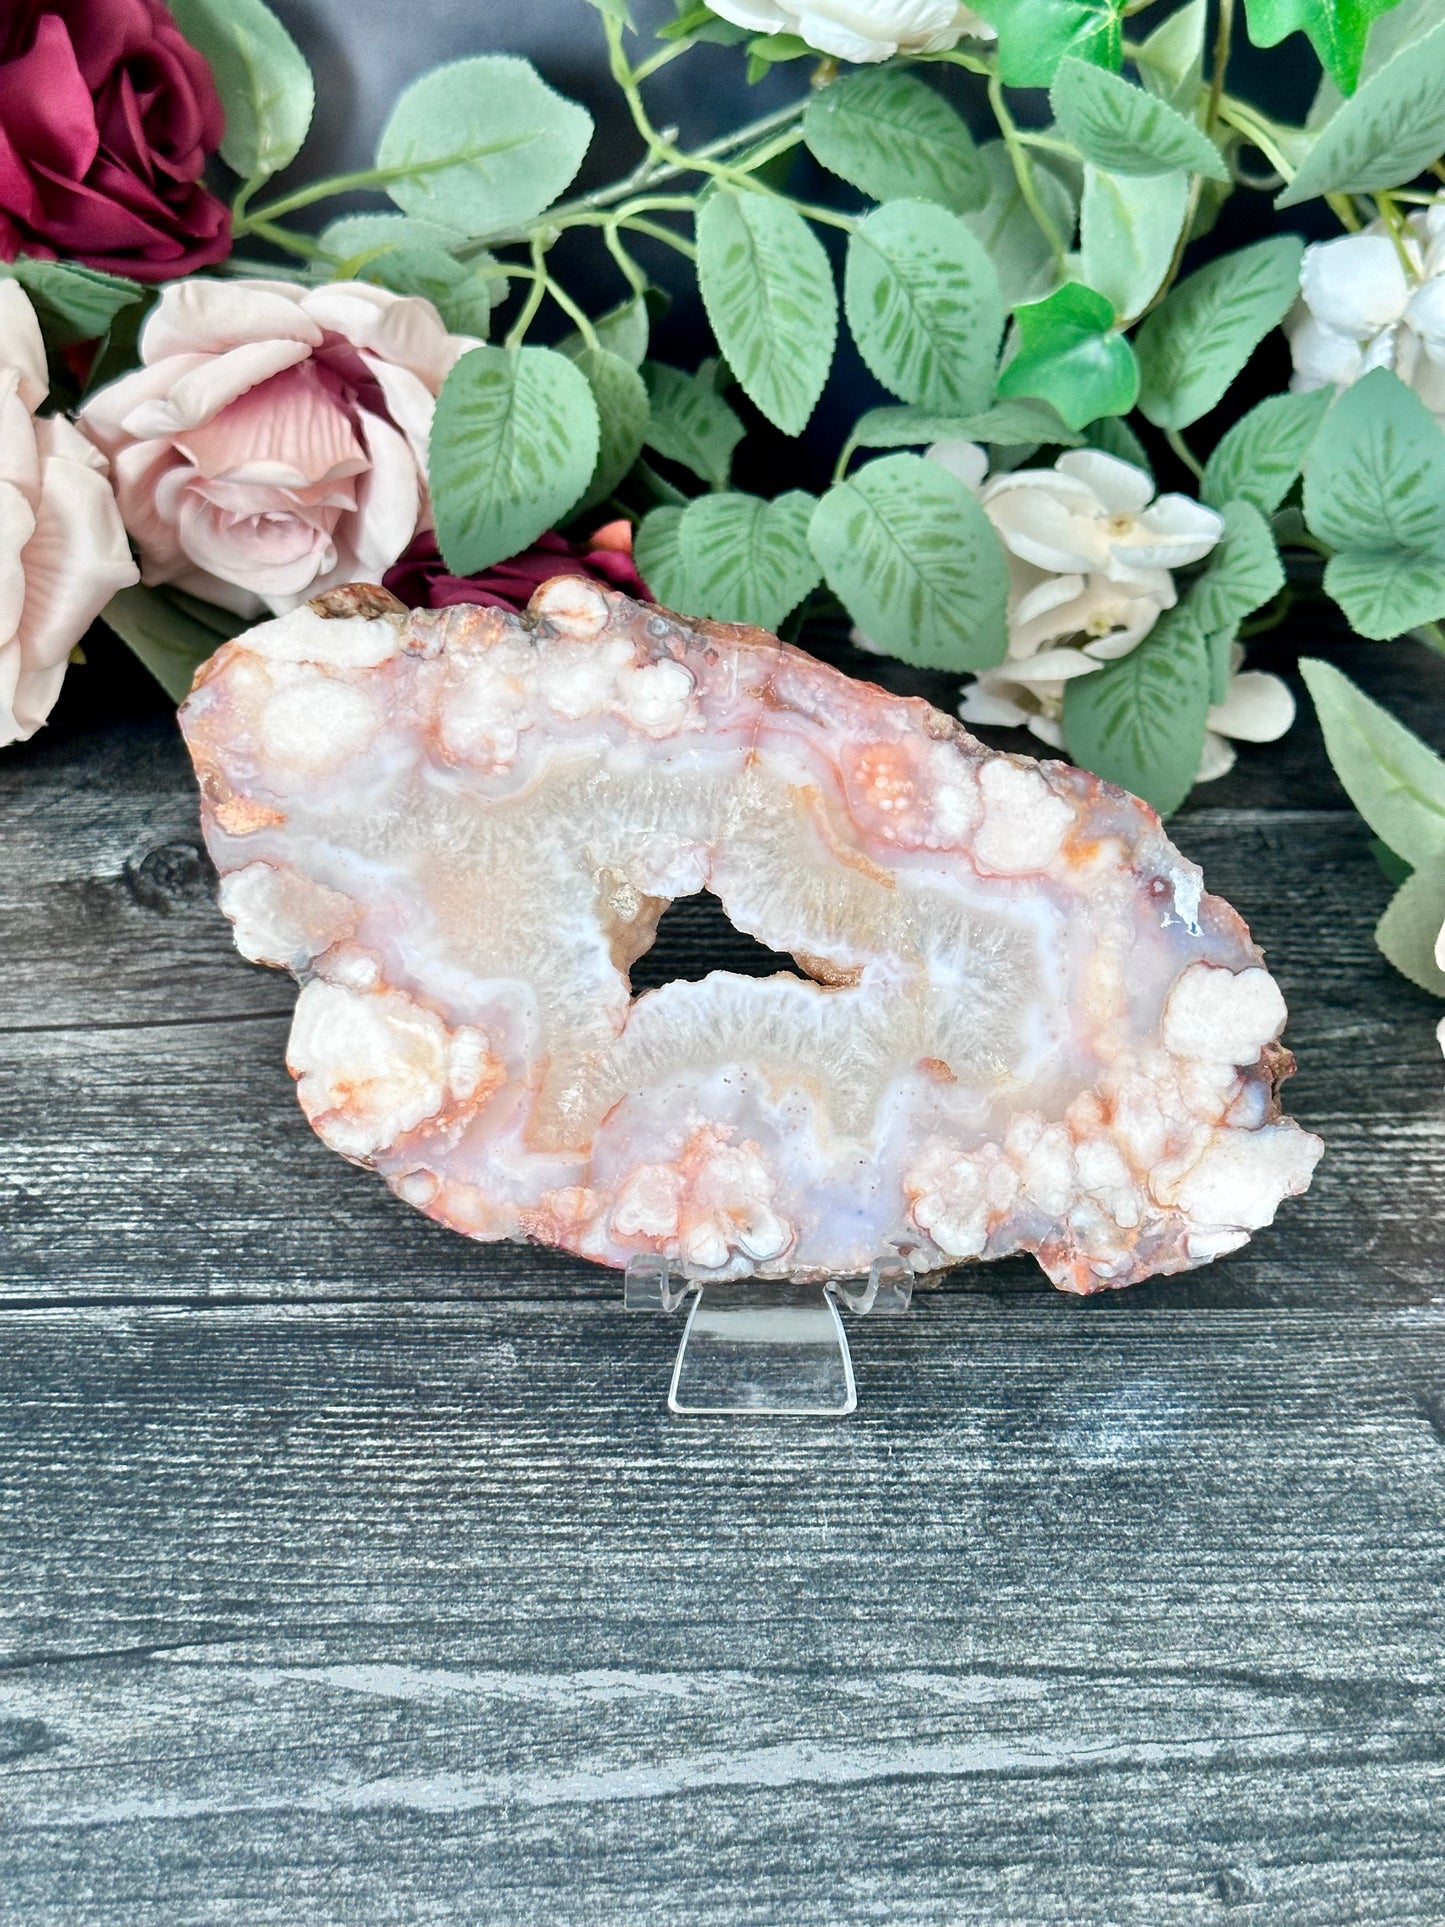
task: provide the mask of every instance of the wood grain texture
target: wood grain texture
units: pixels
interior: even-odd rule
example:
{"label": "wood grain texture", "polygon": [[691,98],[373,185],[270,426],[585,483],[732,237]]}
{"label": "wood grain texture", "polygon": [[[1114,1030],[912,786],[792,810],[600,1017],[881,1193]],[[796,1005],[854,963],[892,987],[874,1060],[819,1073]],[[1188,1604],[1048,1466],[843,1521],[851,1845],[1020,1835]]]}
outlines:
{"label": "wood grain texture", "polygon": [[[956,1271],[906,1319],[852,1322],[861,1410],[846,1423],[669,1421],[662,1405],[677,1323],[622,1312],[616,1276],[545,1252],[468,1245],[431,1225],[313,1139],[283,1067],[290,984],[237,958],[214,906],[183,755],[168,719],[60,726],[0,765],[0,1914],[2,1927],[370,1927],[385,1921],[648,1927],[650,1923],[1419,1923],[1445,1923],[1445,1252],[1445,1080],[1431,1034],[1438,1007],[1387,970],[1369,935],[1389,891],[1306,728],[1280,764],[1258,756],[1180,815],[1175,838],[1249,919],[1291,1001],[1292,1109],[1329,1147],[1313,1190],[1240,1254],[1208,1270],[1082,1303],[1054,1294],[1030,1261]],[[691,903],[670,914],[658,968],[749,967],[748,945]],[[1406,690],[1445,695],[1445,669],[1404,644],[1345,665],[1404,713]]]}

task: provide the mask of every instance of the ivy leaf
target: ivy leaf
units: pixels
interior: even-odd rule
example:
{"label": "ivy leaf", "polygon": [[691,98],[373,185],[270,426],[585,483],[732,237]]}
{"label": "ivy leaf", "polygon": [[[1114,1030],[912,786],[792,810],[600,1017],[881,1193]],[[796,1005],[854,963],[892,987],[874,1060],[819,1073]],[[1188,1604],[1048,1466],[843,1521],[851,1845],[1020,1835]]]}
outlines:
{"label": "ivy leaf", "polygon": [[638,571],[657,601],[684,614],[694,614],[692,592],[681,550],[681,527],[685,507],[670,504],[651,509],[638,527],[634,540],[634,560]]}
{"label": "ivy leaf", "polygon": [[131,280],[72,264],[23,257],[0,265],[0,276],[19,282],[33,304],[47,345],[57,349],[104,337],[119,314],[150,296],[150,291]]}
{"label": "ivy leaf", "polygon": [[1004,313],[997,275],[987,253],[959,217],[929,202],[901,201],[873,210],[849,239],[845,279],[845,306],[849,324],[864,360],[883,385],[908,402],[940,410],[977,411],[990,400]]}
{"label": "ivy leaf", "polygon": [[1215,407],[1265,335],[1283,320],[1296,298],[1303,243],[1294,235],[1279,235],[1215,259],[1178,284],[1141,326],[1137,339],[1141,381],[1139,407],[1150,421],[1163,428],[1183,429]]}
{"label": "ivy leaf", "polygon": [[745,430],[742,421],[714,387],[708,363],[694,376],[661,363],[648,363],[642,368],[650,399],[650,416],[644,442],[658,454],[683,465],[715,489],[725,487],[729,475],[732,455]]}
{"label": "ivy leaf", "polygon": [[246,183],[259,183],[285,167],[301,148],[310,126],[316,100],[311,70],[290,34],[263,0],[167,0],[180,31],[210,65],[224,111],[226,129],[219,149],[224,160]]}
{"label": "ivy leaf", "polygon": [[1259,47],[1273,47],[1296,30],[1305,32],[1323,67],[1344,94],[1352,93],[1358,79],[1370,23],[1398,4],[1398,0],[1245,0],[1249,37]]}
{"label": "ivy leaf", "polygon": [[959,211],[980,208],[988,197],[989,179],[965,122],[934,89],[902,69],[888,66],[859,70],[811,95],[803,119],[804,142],[820,164],[878,202],[919,198]]}
{"label": "ivy leaf", "polygon": [[1322,660],[1304,658],[1299,665],[1319,717],[1331,763],[1357,811],[1378,837],[1414,868],[1445,856],[1445,762],[1411,731],[1368,697],[1337,669]]}
{"label": "ivy leaf", "polygon": [[398,172],[385,191],[405,212],[471,234],[505,231],[547,209],[572,181],[589,146],[593,128],[591,115],[547,86],[527,61],[512,56],[490,55],[454,61],[425,73],[402,93],[381,134],[377,167]]}
{"label": "ivy leaf", "polygon": [[680,529],[680,559],[690,598],[690,613],[717,620],[742,623],[774,631],[818,582],[821,571],[809,545],[808,530],[817,501],[810,495],[796,489],[770,502],[744,493],[715,493],[698,499],[684,509]]}
{"label": "ivy leaf", "polygon": [[1065,447],[1081,446],[1084,438],[1066,426],[1053,408],[1041,400],[1021,399],[1001,402],[974,415],[954,416],[916,407],[880,408],[868,411],[856,422],[851,439],[857,446],[879,448],[916,446],[937,441],[959,439],[1012,447],[1033,443]]}
{"label": "ivy leaf", "polygon": [[1135,60],[1144,85],[1186,115],[1192,111],[1202,85],[1204,44],[1208,9],[1207,0],[1192,0],[1166,19],[1141,43]]}
{"label": "ivy leaf", "polygon": [[1329,388],[1303,393],[1290,393],[1267,398],[1232,426],[1217,444],[1206,465],[1199,496],[1208,505],[1221,510],[1230,500],[1247,501],[1267,517],[1279,507],[1302,469],[1334,394]]}
{"label": "ivy leaf", "polygon": [[124,641],[177,705],[189,694],[196,670],[226,641],[249,626],[253,620],[185,596],[185,607],[167,590],[133,586],[117,591],[101,612],[101,620]]}
{"label": "ivy leaf", "polygon": [[939,465],[907,454],[881,457],[826,492],[813,515],[809,542],[827,580],[863,631],[886,652],[914,665],[956,672],[990,667],[1002,659],[1006,648],[1007,565],[999,539],[971,491]]}
{"label": "ivy leaf", "polygon": [[1305,468],[1305,516],[1311,531],[1339,551],[1326,568],[1325,586],[1360,633],[1382,640],[1445,614],[1445,435],[1418,397],[1391,372],[1376,369],[1342,394],[1321,425]]}
{"label": "ivy leaf", "polygon": [[520,552],[567,514],[588,487],[600,453],[598,413],[587,378],[567,357],[549,348],[527,347],[511,350],[488,346],[470,350],[455,363],[438,396],[430,441],[428,467],[439,547],[451,573],[469,575]]}
{"label": "ivy leaf", "polygon": [[1407,45],[1370,77],[1325,125],[1292,181],[1276,199],[1275,206],[1282,209],[1330,192],[1367,192],[1409,181],[1438,156],[1445,145],[1445,24]]}
{"label": "ivy leaf", "polygon": [[1049,97],[1058,124],[1088,162],[1116,174],[1149,175],[1181,170],[1228,182],[1230,173],[1218,149],[1203,131],[1162,99],[1120,77],[1073,57],[1061,63]]}
{"label": "ivy leaf", "polygon": [[702,204],[697,220],[698,274],[704,305],[719,346],[745,392],[765,416],[787,435],[800,434],[816,405],[831,366],[837,327],[837,299],[826,253],[802,217],[787,202],[757,193],[726,188],[713,194]]}
{"label": "ivy leaf", "polygon": [[1130,320],[1146,306],[1169,271],[1189,205],[1189,176],[1183,171],[1151,176],[1115,175],[1086,164],[1082,203],[1080,265],[1086,284],[1108,298],[1120,320]]}
{"label": "ivy leaf", "polygon": [[984,0],[976,10],[999,32],[999,73],[1005,85],[1012,87],[1046,87],[1051,84],[1062,60],[1071,55],[1117,73],[1122,63],[1122,20],[1127,0]]}
{"label": "ivy leaf", "polygon": [[[1005,145],[1001,140],[984,144],[978,151],[989,181],[989,197],[980,211],[964,216],[970,231],[982,242],[995,266],[1004,303],[1009,308],[1050,291],[1056,279],[1053,250],[1024,198]],[[1061,246],[1067,248],[1075,230],[1076,208],[1072,190],[1050,167],[1036,161],[1034,171],[1035,188],[1042,210],[1052,223]]]}
{"label": "ivy leaf", "polygon": [[1071,679],[1064,688],[1063,728],[1071,757],[1088,769],[1146,799],[1163,817],[1171,814],[1186,798],[1196,779],[1204,742],[1210,694],[1210,669],[1205,637],[1189,611],[1179,607],[1163,612],[1148,636],[1127,655],[1109,663],[1100,671]]}
{"label": "ivy leaf", "polygon": [[1210,701],[1222,704],[1228,693],[1230,649],[1242,621],[1278,593],[1286,580],[1272,534],[1260,511],[1244,501],[1231,501],[1223,510],[1225,529],[1204,570],[1191,585],[1185,599],[1190,614],[1207,638],[1211,668]]}
{"label": "ivy leaf", "polygon": [[650,408],[648,391],[640,374],[622,358],[604,348],[592,349],[569,341],[562,349],[585,375],[593,394],[599,425],[599,445],[592,476],[575,511],[580,515],[608,498],[632,468],[642,450],[648,428]]}
{"label": "ivy leaf", "polygon": [[1398,890],[1376,926],[1376,945],[1395,969],[1428,993],[1445,999],[1445,972],[1436,960],[1441,930],[1445,922],[1445,858],[1434,859],[1415,869]]}
{"label": "ivy leaf", "polygon": [[1004,368],[998,382],[999,397],[1033,396],[1050,403],[1070,428],[1081,429],[1100,416],[1124,414],[1134,405],[1139,389],[1139,371],[1131,345],[1114,328],[1114,310],[1108,299],[1077,282],[1068,282],[1045,299],[1020,306],[1014,311],[1021,346]]}

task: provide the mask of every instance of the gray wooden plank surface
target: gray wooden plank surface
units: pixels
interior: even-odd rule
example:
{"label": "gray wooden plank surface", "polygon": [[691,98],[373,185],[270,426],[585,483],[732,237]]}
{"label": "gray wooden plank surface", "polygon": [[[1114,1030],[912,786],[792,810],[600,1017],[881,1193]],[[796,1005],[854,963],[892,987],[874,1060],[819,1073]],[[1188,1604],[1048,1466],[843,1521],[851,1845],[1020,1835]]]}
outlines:
{"label": "gray wooden plank surface", "polygon": [[[1280,761],[1262,753],[1180,815],[1175,836],[1247,915],[1285,985],[1301,1067],[1288,1099],[1329,1145],[1315,1188],[1244,1252],[1206,1271],[1081,1303],[1054,1294],[1029,1262],[955,1272],[906,1319],[853,1322],[861,1411],[846,1423],[668,1421],[662,1400],[677,1324],[622,1312],[616,1277],[542,1252],[471,1246],[437,1230],[318,1144],[300,1117],[282,1061],[290,985],[234,956],[200,855],[190,782],[171,722],[144,706],[126,719],[62,721],[0,767],[0,1922],[5,1927],[482,1923],[1209,1922],[1445,1923],[1445,1281],[1438,1204],[1445,1177],[1445,1077],[1430,1033],[1438,1008],[1387,971],[1369,936],[1388,891],[1306,725]],[[1351,670],[1440,741],[1445,668],[1405,645],[1349,661]],[[749,961],[738,938],[682,905],[666,928],[673,968]]]}

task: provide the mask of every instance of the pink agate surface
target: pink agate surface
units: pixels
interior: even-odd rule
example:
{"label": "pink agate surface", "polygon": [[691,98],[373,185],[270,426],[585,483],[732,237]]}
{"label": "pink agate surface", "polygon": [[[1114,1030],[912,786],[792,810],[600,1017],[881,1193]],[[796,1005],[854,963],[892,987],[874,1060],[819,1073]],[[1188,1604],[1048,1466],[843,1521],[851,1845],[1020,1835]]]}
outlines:
{"label": "pink agate surface", "polygon": [[[537,1240],[612,1266],[655,1252],[696,1277],[856,1274],[895,1250],[918,1272],[1029,1250],[1059,1287],[1083,1293],[1201,1264],[1234,1249],[1307,1183],[1322,1146],[1278,1111],[1285,1005],[1242,921],[1174,848],[1146,804],[1072,767],[992,752],[931,707],[851,679],[758,631],[695,623],[575,578],[541,588],[525,616],[479,608],[329,617],[305,607],[228,643],[203,670],[181,718],[202,785],[205,831],[241,952],[301,979],[287,1058],[304,1111],[323,1140],[436,1220],[473,1238]],[[725,972],[632,995],[627,974],[672,898],[708,889],[740,929],[797,960],[806,975],[748,979]]]}

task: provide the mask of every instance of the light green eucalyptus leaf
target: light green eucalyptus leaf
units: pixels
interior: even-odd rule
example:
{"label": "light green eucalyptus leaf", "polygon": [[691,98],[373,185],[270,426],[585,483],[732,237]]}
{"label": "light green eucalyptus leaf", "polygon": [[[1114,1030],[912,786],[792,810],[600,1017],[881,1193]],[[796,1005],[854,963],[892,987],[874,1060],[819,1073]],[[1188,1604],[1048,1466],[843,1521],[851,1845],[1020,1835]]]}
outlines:
{"label": "light green eucalyptus leaf", "polygon": [[826,492],[813,516],[809,541],[827,580],[861,629],[888,653],[914,665],[955,671],[986,669],[1002,659],[1006,646],[1007,565],[999,539],[972,493],[944,468],[912,455],[890,455],[874,461]]}
{"label": "light green eucalyptus leaf", "polygon": [[1234,424],[1219,441],[1207,462],[1199,495],[1206,504],[1221,510],[1229,500],[1246,500],[1266,516],[1278,509],[1302,469],[1334,394],[1329,389],[1302,393],[1289,393],[1267,398]]}
{"label": "light green eucalyptus leaf", "polygon": [[401,94],[382,133],[377,158],[379,168],[397,171],[386,191],[404,212],[472,235],[503,232],[534,217],[552,204],[574,178],[590,143],[594,123],[587,111],[549,88],[527,61],[502,54],[458,60],[425,73]]}
{"label": "light green eucalyptus leaf", "polygon": [[910,404],[969,414],[985,407],[990,399],[1004,316],[997,275],[987,253],[959,217],[929,202],[893,202],[868,214],[849,239],[845,283],[845,306],[851,332],[866,363],[882,384]]}
{"label": "light green eucalyptus leaf", "polygon": [[959,212],[981,207],[989,196],[989,177],[964,121],[935,89],[900,67],[884,66],[857,70],[813,93],[804,112],[803,131],[808,148],[821,164],[877,202],[922,198]]}
{"label": "light green eucalyptus leaf", "polygon": [[745,430],[737,414],[718,393],[708,363],[694,376],[660,363],[647,363],[642,370],[650,396],[650,414],[645,444],[663,457],[678,462],[716,489],[726,485],[733,453]]}
{"label": "light green eucalyptus leaf", "polygon": [[1315,705],[1332,765],[1356,809],[1379,838],[1415,868],[1445,855],[1445,761],[1406,727],[1369,698],[1335,667],[1319,659],[1301,659],[1300,669]]}
{"label": "light green eucalyptus leaf", "polygon": [[1178,607],[1163,613],[1148,636],[1127,655],[1107,664],[1101,671],[1072,679],[1065,686],[1063,725],[1070,756],[1082,766],[1146,799],[1164,817],[1174,812],[1193,788],[1202,754],[1210,695],[1210,667],[1205,637],[1188,611]]}
{"label": "light green eucalyptus leaf", "polygon": [[454,365],[438,397],[430,441],[428,469],[440,549],[450,571],[469,575],[520,552],[567,515],[588,487],[600,453],[598,412],[587,377],[565,356],[549,348],[526,347],[511,350],[491,346],[472,349]]}
{"label": "light green eucalyptus leaf", "polygon": [[1086,166],[1080,219],[1081,237],[1080,264],[1084,282],[1110,300],[1120,321],[1133,320],[1148,304],[1169,271],[1189,204],[1189,176],[1183,172],[1146,176],[1109,174],[1091,165]]}
{"label": "light green eucalyptus leaf", "polygon": [[169,9],[186,39],[202,54],[210,66],[225,114],[225,133],[219,148],[223,159],[244,181],[255,183],[267,179],[291,162],[307,137],[314,109],[314,85],[310,68],[290,34],[263,0],[169,0]]}
{"label": "light green eucalyptus leaf", "polygon": [[821,244],[801,216],[782,199],[727,188],[709,195],[698,212],[697,227],[699,284],[708,317],[721,350],[745,392],[765,416],[786,434],[798,436],[806,425],[826,381],[836,340],[837,302],[830,264]]}
{"label": "light green eucalyptus leaf", "polygon": [[1303,243],[1293,235],[1278,235],[1214,259],[1177,285],[1141,326],[1135,343],[1141,370],[1139,406],[1148,419],[1163,428],[1183,429],[1215,407],[1265,335],[1282,321],[1296,297]]}
{"label": "light green eucalyptus leaf", "polygon": [[1399,888],[1376,926],[1376,945],[1391,964],[1409,980],[1436,997],[1445,998],[1445,974],[1436,961],[1436,949],[1445,920],[1445,858],[1436,858],[1415,869]]}

